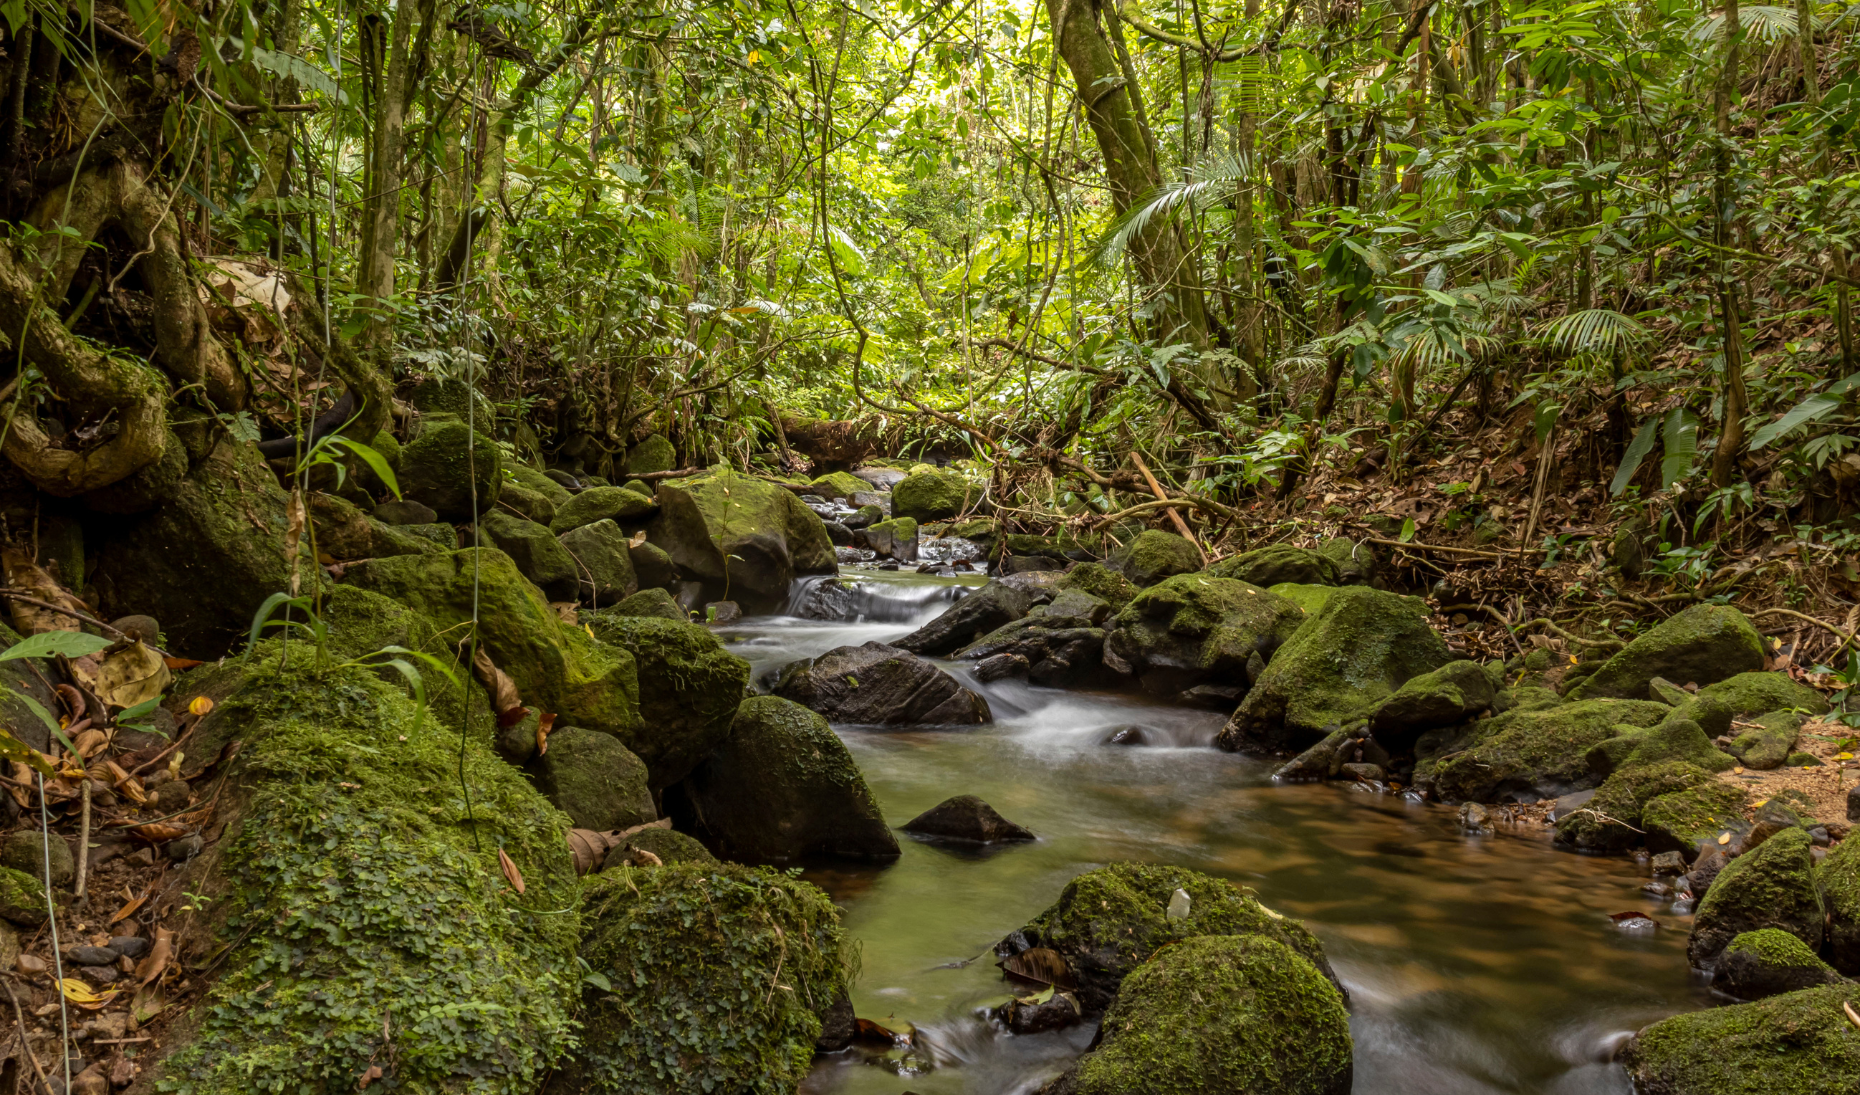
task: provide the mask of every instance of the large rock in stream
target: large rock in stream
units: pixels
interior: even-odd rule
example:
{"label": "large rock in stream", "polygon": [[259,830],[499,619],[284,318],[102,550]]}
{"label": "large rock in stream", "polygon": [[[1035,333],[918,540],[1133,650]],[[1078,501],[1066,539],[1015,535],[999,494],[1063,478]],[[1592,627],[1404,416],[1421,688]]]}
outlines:
{"label": "large rock in stream", "polygon": [[783,669],[773,693],[801,704],[836,722],[875,725],[976,725],[993,721],[987,701],[927,660],[905,650],[875,642],[856,647],[846,646],[831,649],[817,658],[800,660]]}
{"label": "large rock in stream", "polygon": [[1175,575],[1191,573],[1201,570],[1203,564],[1201,554],[1193,543],[1182,536],[1149,528],[1140,533],[1130,542],[1113,553],[1111,560],[1112,566],[1138,587],[1147,587]]}
{"label": "large rock in stream", "polygon": [[637,671],[640,723],[637,729],[618,736],[646,764],[654,790],[681,780],[730,737],[732,723],[745,696],[750,674],[749,662],[727,651],[709,628],[687,621],[627,615],[618,609],[584,612],[583,623],[601,641],[631,654]]}
{"label": "large rock in stream", "polygon": [[1603,775],[1590,767],[1589,750],[1619,735],[1621,727],[1653,727],[1670,712],[1666,705],[1657,702],[1601,699],[1534,709],[1516,709],[1475,724],[1470,739],[1448,755],[1417,765],[1416,779],[1429,781],[1436,796],[1446,802],[1534,801],[1600,785]]}
{"label": "large rock in stream", "polygon": [[1639,1095],[1860,1095],[1860,1029],[1846,1019],[1843,1005],[1855,997],[1853,985],[1831,985],[1784,994],[1755,1002],[1688,1012],[1643,1028],[1624,1048],[1620,1057]]}
{"label": "large rock in stream", "polygon": [[503,483],[501,450],[480,422],[475,432],[461,418],[435,415],[426,420],[418,436],[403,448],[398,475],[403,497],[428,506],[444,520],[458,522],[474,520],[475,515],[493,513]]}
{"label": "large rock in stream", "polygon": [[964,597],[931,621],[889,644],[899,649],[930,656],[947,655],[1006,625],[1024,617],[1037,605],[1051,602],[1061,577],[1048,571],[997,578]]}
{"label": "large rock in stream", "polygon": [[1305,612],[1292,602],[1246,582],[1194,573],[1172,576],[1142,591],[1116,616],[1116,624],[1105,643],[1105,663],[1113,669],[1135,675],[1147,693],[1171,697],[1199,685],[1217,683],[1245,686],[1248,661],[1257,658],[1269,661],[1305,622]]}
{"label": "large rock in stream", "polygon": [[1693,967],[1706,967],[1740,934],[1772,927],[1798,937],[1811,951],[1819,951],[1824,937],[1825,913],[1815,879],[1809,834],[1800,829],[1787,829],[1729,862],[1699,901],[1686,953]]}
{"label": "large rock in stream", "polygon": [[796,576],[837,573],[837,556],[820,518],[786,488],[720,467],[705,474],[658,484],[659,511],[647,527],[649,541],[667,552],[683,578],[703,583],[704,600],[734,600],[748,613],[771,612],[784,603]]}

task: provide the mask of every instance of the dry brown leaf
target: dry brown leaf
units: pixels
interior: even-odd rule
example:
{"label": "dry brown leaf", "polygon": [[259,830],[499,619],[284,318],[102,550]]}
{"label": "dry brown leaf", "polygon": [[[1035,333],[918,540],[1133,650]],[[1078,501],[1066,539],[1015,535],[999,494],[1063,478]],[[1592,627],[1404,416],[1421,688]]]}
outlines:
{"label": "dry brown leaf", "polygon": [[1035,947],[1003,960],[996,964],[1010,975],[1029,981],[1069,991],[1076,986],[1068,965],[1063,957],[1049,948]]}
{"label": "dry brown leaf", "polygon": [[86,759],[92,758],[109,746],[109,736],[101,730],[89,729],[78,734],[73,743],[77,748],[80,755]]}
{"label": "dry brown leaf", "polygon": [[572,601],[564,601],[560,602],[551,602],[550,606],[560,621],[572,627],[579,625],[579,605]]}
{"label": "dry brown leaf", "polygon": [[362,1075],[358,1084],[358,1090],[364,1090],[375,1081],[382,1078],[384,1072],[380,1065],[376,1064],[370,1066]]}
{"label": "dry brown leaf", "polygon": [[647,534],[644,530],[640,530],[633,535],[629,541],[629,547],[638,547],[645,543],[647,538]]}
{"label": "dry brown leaf", "polygon": [[151,843],[163,843],[186,835],[191,831],[188,827],[170,822],[151,822],[132,827],[128,831],[133,835]]}
{"label": "dry brown leaf", "polygon": [[516,865],[501,847],[498,850],[499,865],[505,878],[516,892],[521,895],[525,892],[526,888],[523,878]]}
{"label": "dry brown leaf", "polygon": [[300,584],[298,561],[299,551],[305,529],[306,515],[304,501],[301,491],[293,491],[287,503],[287,526],[284,545],[286,557],[291,561],[292,568],[289,586],[292,598],[298,596]]}
{"label": "dry brown leaf", "polygon": [[578,877],[599,871],[609,848],[605,835],[597,831],[575,828],[571,828],[567,834],[567,841]]}
{"label": "dry brown leaf", "polygon": [[1860,1028],[1860,1014],[1856,1012],[1851,1002],[1843,1001],[1843,1008],[1846,1015],[1849,1020],[1856,1028]]}
{"label": "dry brown leaf", "polygon": [[[53,576],[33,562],[31,555],[15,547],[0,553],[0,566],[4,567],[9,584],[17,591],[41,601],[74,611],[87,612],[87,606],[62,587]],[[81,631],[81,624],[75,617],[8,597],[13,626],[24,636],[50,631]]]}
{"label": "dry brown leaf", "polygon": [[535,736],[536,744],[536,755],[541,756],[547,753],[547,740],[553,728],[553,724],[556,718],[555,713],[542,713],[539,717]]}
{"label": "dry brown leaf", "polygon": [[159,983],[139,987],[132,998],[131,1013],[137,1025],[146,1024],[159,1015],[166,1005]]}
{"label": "dry brown leaf", "polygon": [[131,900],[121,907],[109,920],[108,924],[116,924],[132,916],[148,899],[155,892],[155,888],[152,884],[151,887],[141,895]]}
{"label": "dry brown leaf", "polygon": [[487,652],[481,647],[474,652],[472,660],[473,673],[490,697],[493,711],[500,716],[523,706],[519,693],[512,679],[492,662]]}
{"label": "dry brown leaf", "polygon": [[145,986],[158,979],[168,968],[171,958],[173,932],[167,928],[157,927],[154,940],[149,953],[136,967],[137,986]]}
{"label": "dry brown leaf", "polygon": [[628,861],[632,866],[651,867],[658,867],[663,866],[663,861],[654,853],[647,849],[635,848],[629,851]]}
{"label": "dry brown leaf", "polygon": [[164,656],[164,663],[171,671],[180,671],[198,667],[207,663],[203,661],[192,659]]}
{"label": "dry brown leaf", "polygon": [[172,674],[159,654],[138,640],[110,649],[93,672],[82,664],[88,659],[73,660],[72,667],[79,680],[104,702],[116,708],[129,708],[159,696],[172,680]]}

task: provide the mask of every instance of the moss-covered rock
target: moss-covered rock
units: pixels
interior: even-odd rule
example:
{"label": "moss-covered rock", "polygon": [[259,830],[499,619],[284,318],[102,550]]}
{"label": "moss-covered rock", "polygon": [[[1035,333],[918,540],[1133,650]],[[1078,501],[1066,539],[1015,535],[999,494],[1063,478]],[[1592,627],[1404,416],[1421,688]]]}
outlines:
{"label": "moss-covered rock", "polygon": [[1061,1089],[1076,1095],[1348,1095],[1352,1085],[1353,1051],[1348,1014],[1338,990],[1309,962],[1282,943],[1256,935],[1215,935],[1192,938],[1166,948],[1131,974],[1105,1016],[1099,1045],[1082,1059]]}
{"label": "moss-covered rock", "polygon": [[605,611],[613,616],[647,617],[686,622],[691,619],[664,588],[648,588],[623,599]]}
{"label": "moss-covered rock", "polygon": [[656,501],[620,487],[592,487],[579,493],[558,508],[555,516],[549,527],[552,532],[559,535],[601,520],[626,521],[637,521],[645,518],[658,508]]}
{"label": "moss-covered rock", "polygon": [[640,722],[636,730],[618,736],[650,769],[652,787],[658,789],[682,779],[725,740],[748,685],[750,663],[728,652],[709,629],[695,623],[593,610],[581,616],[598,639],[631,654],[638,671]]}
{"label": "moss-covered rock", "polygon": [[1789,829],[1772,837],[1755,849],[1733,859],[1719,874],[1699,903],[1688,943],[1688,960],[1697,968],[1710,963],[1740,933],[1775,927],[1798,937],[1812,950],[1819,950],[1824,936],[1824,909],[1814,880],[1810,838],[1800,829]]}
{"label": "moss-covered rock", "polygon": [[1286,582],[1272,586],[1269,591],[1295,603],[1309,615],[1315,615],[1321,611],[1336,587],[1332,586],[1314,585]]}
{"label": "moss-covered rock", "polygon": [[1173,576],[1140,592],[1119,614],[1105,644],[1106,664],[1137,677],[1147,692],[1169,697],[1203,683],[1244,681],[1248,659],[1256,655],[1269,660],[1306,620],[1300,607],[1247,582],[1192,573]]}
{"label": "moss-covered rock", "polygon": [[659,485],[660,511],[647,528],[650,541],[667,551],[683,577],[703,583],[705,600],[734,600],[750,613],[774,610],[785,600],[795,576],[837,572],[837,555],[820,519],[787,489],[719,467],[704,475]]}
{"label": "moss-covered rock", "polygon": [[[558,508],[570,500],[572,495],[567,489],[544,473],[523,464],[506,465],[505,472],[510,481],[540,495],[554,507]],[[539,520],[543,525],[549,522]]]}
{"label": "moss-covered rock", "polygon": [[1433,791],[1445,802],[1532,801],[1598,785],[1603,777],[1592,769],[1586,757],[1591,748],[1618,734],[1618,726],[1653,726],[1670,711],[1665,705],[1657,702],[1601,699],[1572,702],[1536,710],[1515,709],[1479,724],[1479,738],[1461,753],[1441,760],[1435,769]]}
{"label": "moss-covered rock", "polygon": [[316,552],[340,561],[434,552],[442,549],[425,538],[411,533],[404,528],[387,524],[365,513],[347,500],[329,494],[315,493],[310,496],[308,509],[314,531]]}
{"label": "moss-covered rock", "polygon": [[1194,544],[1179,535],[1154,529],[1146,529],[1112,555],[1111,565],[1138,587],[1148,587],[1172,576],[1199,571],[1202,567],[1201,555]]}
{"label": "moss-covered rock", "polygon": [[23,927],[33,927],[45,923],[48,917],[45,889],[38,875],[10,867],[0,867],[0,917]]}
{"label": "moss-covered rock", "polygon": [[1357,543],[1346,538],[1334,538],[1324,542],[1318,550],[1330,560],[1337,570],[1339,584],[1347,585],[1368,584],[1374,579],[1378,566],[1378,561],[1370,545]]}
{"label": "moss-covered rock", "polygon": [[[1320,943],[1300,922],[1286,918],[1260,903],[1251,890],[1187,868],[1119,862],[1081,874],[1068,882],[1055,904],[1028,923],[1020,932],[1027,946],[1051,948],[1065,959],[1088,1011],[1102,1010],[1116,994],[1125,977],[1164,947],[1196,936],[1219,935],[1261,936],[1285,945],[1316,967],[1329,981],[1336,982]],[[1169,903],[1178,888],[1189,896],[1188,915],[1174,919],[1168,915]]]}
{"label": "moss-covered rock", "polygon": [[[181,480],[152,514],[114,520],[99,552],[90,588],[106,619],[138,612],[160,620],[169,653],[206,660],[218,658],[246,638],[252,619],[268,596],[289,588],[292,565],[284,550],[288,498],[253,447],[226,440]],[[304,559],[300,571],[304,592],[315,588],[319,573],[313,561]]]}
{"label": "moss-covered rock", "polygon": [[502,511],[494,511],[484,515],[479,524],[492,545],[511,558],[520,573],[544,593],[550,601],[575,600],[578,587],[578,568],[575,561],[549,528]]}
{"label": "moss-covered rock", "polygon": [[1849,977],[1860,977],[1860,841],[1850,837],[1839,844],[1815,869],[1815,881],[1823,896],[1828,915],[1827,940],[1829,959],[1835,969]]}
{"label": "moss-covered rock", "polygon": [[1031,575],[1017,575],[993,580],[959,600],[950,608],[915,631],[893,642],[896,648],[930,656],[945,655],[1028,615],[1033,607],[1052,601],[1057,583],[1044,584]]}
{"label": "moss-covered rock", "polygon": [[1775,929],[1762,929],[1737,935],[1724,950],[1714,971],[1712,985],[1715,990],[1742,1000],[1755,1000],[1822,985],[1842,982],[1842,977],[1794,935]]}
{"label": "moss-covered rock", "polygon": [[504,483],[499,495],[499,505],[504,510],[513,512],[518,516],[546,527],[555,519],[556,503],[541,493],[514,481]]}
{"label": "moss-covered rock", "polygon": [[1700,689],[1698,694],[1720,700],[1727,704],[1734,716],[1746,718],[1774,711],[1795,711],[1809,715],[1825,714],[1830,706],[1821,693],[1781,672],[1744,672]]}
{"label": "moss-covered rock", "polygon": [[1677,684],[1709,685],[1764,668],[1761,638],[1741,612],[1729,606],[1700,604],[1687,608],[1629,643],[1568,694],[1572,700],[1611,697],[1637,699],[1650,698],[1649,684],[1659,676]]}
{"label": "moss-covered rock", "polygon": [[623,829],[655,820],[657,815],[644,763],[610,734],[564,726],[548,734],[543,753],[532,758],[527,765],[539,791],[578,828],[606,831]]}
{"label": "moss-covered rock", "polygon": [[712,864],[719,862],[697,838],[666,828],[644,828],[607,853],[604,869],[625,867],[629,853],[637,851],[649,852],[658,858],[663,866],[681,863]]}
{"label": "moss-covered rock", "polygon": [[435,623],[448,636],[463,641],[476,612],[480,644],[495,665],[510,675],[526,704],[556,713],[562,723],[619,735],[625,742],[638,725],[638,687],[632,654],[591,639],[579,628],[565,627],[541,591],[521,576],[510,557],[494,549],[479,548],[438,555],[406,556],[354,564],[345,573],[345,582],[411,607]]}
{"label": "moss-covered rock", "polygon": [[1782,766],[1795,747],[1805,720],[1803,715],[1792,711],[1777,710],[1748,719],[1753,726],[1741,729],[1724,751],[1744,762],[1744,766],[1754,770],[1771,770]]}
{"label": "moss-covered rock", "polygon": [[1726,771],[1736,765],[1736,758],[1717,749],[1698,724],[1676,710],[1651,728],[1632,728],[1594,746],[1587,754],[1587,762],[1598,777],[1604,777],[1619,769],[1657,764],[1666,761],[1681,761],[1713,773]]}
{"label": "moss-covered rock", "polygon": [[1479,663],[1459,659],[1409,680],[1369,712],[1369,728],[1383,747],[1395,752],[1406,751],[1427,730],[1458,724],[1491,707],[1496,699],[1496,690],[1491,677]]}
{"label": "moss-covered rock", "polygon": [[466,521],[473,519],[473,505],[480,514],[494,511],[503,482],[501,449],[482,427],[472,432],[464,421],[454,419],[431,422],[422,429],[419,436],[404,448],[399,475],[403,496],[431,507],[443,520]]}
{"label": "moss-covered rock", "polygon": [[1756,1002],[1684,1013],[1644,1028],[1624,1047],[1622,1059],[1639,1095],[1860,1095],[1860,1030],[1844,1020],[1843,1004],[1854,995],[1851,986],[1828,986],[1791,993]]}
{"label": "moss-covered rock", "polygon": [[651,434],[631,447],[627,454],[622,473],[626,478],[676,470],[680,468],[675,448],[667,438],[658,434]]}
{"label": "moss-covered rock", "polygon": [[1273,750],[1304,749],[1346,720],[1359,717],[1411,679],[1436,669],[1453,660],[1443,640],[1427,623],[1430,612],[1423,601],[1359,586],[1341,588],[1280,647],[1217,739],[1223,749]]}
{"label": "moss-covered rock", "polygon": [[1065,590],[1078,590],[1107,601],[1114,613],[1122,610],[1139,592],[1136,586],[1121,574],[1096,562],[1085,562],[1071,568],[1059,581],[1058,588]]}
{"label": "moss-covered rock", "polygon": [[558,538],[561,546],[574,563],[577,580],[576,590],[579,601],[592,607],[611,606],[638,592],[638,580],[632,565],[629,538],[612,520],[601,520],[569,531]]}
{"label": "moss-covered rock", "polygon": [[752,862],[788,862],[812,855],[868,861],[888,861],[899,857],[899,846],[848,750],[819,714],[780,697],[764,696],[745,699],[736,713],[727,742],[693,772],[682,788],[696,827],[724,856]]}
{"label": "moss-covered rock", "polygon": [[[225,837],[194,861],[184,885],[212,899],[183,932],[209,948],[216,937],[228,947],[188,1038],[154,1077],[158,1089],[201,1093],[354,1089],[363,1062],[381,1063],[384,1083],[405,1091],[514,1094],[536,1090],[570,1036],[577,983],[575,907],[579,889],[565,839],[566,819],[486,746],[417,720],[404,688],[352,667],[317,676],[279,672],[275,655],[228,668],[243,678],[211,715],[237,724],[244,747],[217,816],[229,823]],[[392,1001],[394,1055],[382,1057],[383,1001]],[[500,868],[500,849],[525,880],[519,895]],[[310,667],[314,654],[298,645],[289,664]]]}
{"label": "moss-covered rock", "polygon": [[603,981],[584,985],[580,1048],[544,1089],[547,1095],[699,1095],[716,1092],[793,1092],[809,1070],[823,1013],[846,993],[848,980],[838,913],[826,895],[811,885],[772,870],[686,862],[654,868],[620,868],[600,872],[586,887],[581,920],[585,926],[580,955]]}
{"label": "moss-covered rock", "polygon": [[680,581],[676,565],[667,551],[649,542],[642,541],[638,543],[629,543],[628,554],[636,578],[641,589],[660,589],[669,591]]}
{"label": "moss-covered rock", "polygon": [[1286,544],[1274,544],[1222,560],[1207,569],[1210,575],[1243,581],[1263,588],[1282,583],[1328,586],[1342,585],[1335,561],[1318,551]]}
{"label": "moss-covered rock", "polygon": [[[412,663],[421,676],[428,711],[442,725],[456,732],[465,727],[468,714],[477,740],[489,740],[494,718],[484,694],[458,660],[458,649],[441,635],[437,626],[419,612],[374,592],[345,584],[329,588],[319,607],[320,618],[326,630],[329,656],[333,662],[368,660],[380,665],[375,674],[392,685],[406,683],[398,669],[384,663],[396,658]],[[384,652],[391,646],[425,655],[432,662]],[[451,675],[433,670],[432,661],[449,670]],[[215,740],[210,747],[216,752],[225,742]],[[468,689],[473,701],[467,703]]]}
{"label": "moss-covered rock", "polygon": [[1741,811],[1747,796],[1741,788],[1716,780],[1681,791],[1675,791],[1655,797],[1644,804],[1640,822],[1648,849],[1656,853],[1677,851],[1689,859],[1695,856],[1701,846],[1728,832],[1736,833],[1746,827]]}
{"label": "moss-covered rock", "polygon": [[914,561],[917,556],[918,524],[915,519],[908,517],[899,517],[874,522],[863,530],[863,538],[868,547],[879,554],[904,562]]}
{"label": "moss-covered rock", "polygon": [[864,493],[872,490],[871,484],[846,472],[832,472],[815,478],[810,484],[809,493],[831,500],[849,500],[854,493]]}
{"label": "moss-covered rock", "polygon": [[1711,773],[1681,760],[1669,760],[1661,762],[1621,768],[1606,779],[1593,797],[1583,807],[1558,818],[1556,825],[1556,842],[1581,850],[1593,852],[1616,852],[1632,847],[1642,838],[1642,812],[1647,803],[1663,795],[1692,789],[1712,781]]}
{"label": "moss-covered rock", "polygon": [[415,537],[433,545],[441,551],[446,552],[457,550],[460,546],[458,531],[454,526],[442,523],[430,523],[395,526],[399,532]]}
{"label": "moss-covered rock", "polygon": [[920,523],[927,523],[956,517],[980,501],[983,492],[959,473],[920,466],[892,488],[892,516],[909,517]]}
{"label": "moss-covered rock", "polygon": [[49,860],[52,887],[61,889],[69,885],[75,874],[75,865],[70,846],[62,836],[54,835],[47,841],[42,832],[36,828],[17,830],[0,840],[0,865],[43,880]]}

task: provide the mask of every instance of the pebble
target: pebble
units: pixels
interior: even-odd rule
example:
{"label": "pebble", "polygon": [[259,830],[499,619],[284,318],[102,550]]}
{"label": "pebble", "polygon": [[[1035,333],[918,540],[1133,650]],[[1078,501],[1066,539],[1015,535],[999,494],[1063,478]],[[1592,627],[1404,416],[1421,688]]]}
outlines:
{"label": "pebble", "polygon": [[168,859],[175,862],[183,862],[198,854],[204,846],[204,839],[196,832],[173,840],[165,845],[163,850]]}
{"label": "pebble", "polygon": [[70,947],[66,955],[73,961],[84,966],[113,966],[121,956],[113,948],[84,945]]}
{"label": "pebble", "polygon": [[1669,882],[1654,880],[1643,885],[1642,892],[1651,896],[1663,898],[1670,896],[1674,893],[1674,888]]}
{"label": "pebble", "polygon": [[119,971],[111,966],[93,966],[87,965],[78,967],[77,973],[84,980],[99,986],[108,985],[116,981],[121,975]]}
{"label": "pebble", "polygon": [[148,940],[135,936],[117,936],[110,939],[109,948],[121,956],[133,959],[142,957],[148,950]]}
{"label": "pebble", "polygon": [[1458,820],[1461,830],[1469,834],[1487,833],[1491,829],[1489,813],[1482,804],[1468,802],[1462,805],[1459,811]]}
{"label": "pebble", "polygon": [[1656,876],[1665,875],[1683,875],[1686,870],[1686,864],[1683,856],[1678,851],[1670,851],[1657,854],[1651,859],[1651,869]]}

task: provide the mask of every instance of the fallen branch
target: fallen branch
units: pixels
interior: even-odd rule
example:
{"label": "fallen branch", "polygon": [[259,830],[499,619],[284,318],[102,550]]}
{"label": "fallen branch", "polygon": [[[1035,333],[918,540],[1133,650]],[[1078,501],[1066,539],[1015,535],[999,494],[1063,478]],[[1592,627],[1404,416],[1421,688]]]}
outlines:
{"label": "fallen branch", "polygon": [[1439,611],[1443,613],[1459,611],[1482,611],[1497,620],[1505,629],[1506,634],[1512,641],[1520,656],[1524,653],[1521,644],[1512,628],[1509,618],[1498,610],[1490,606],[1482,604],[1459,604],[1440,607]]}
{"label": "fallen branch", "polygon": [[1579,637],[1565,630],[1547,618],[1540,617],[1517,625],[1517,630],[1522,631],[1531,627],[1540,626],[1567,641],[1590,647],[1619,649],[1627,645],[1624,641],[1612,639],[1595,640]]}
{"label": "fallen branch", "polygon": [[[1431,545],[1419,542],[1391,540],[1371,537],[1365,538],[1366,542],[1387,546],[1494,560],[1500,561],[1508,557],[1506,553],[1438,545]],[[1521,548],[1519,552],[1543,554],[1545,549],[1537,548]]]}
{"label": "fallen branch", "polygon": [[1856,636],[1843,631],[1831,624],[1811,616],[1789,609],[1777,607],[1758,610],[1747,614],[1752,617],[1767,615],[1785,615],[1820,627],[1828,631],[1841,640],[1835,651],[1836,655],[1847,646],[1856,642]]}

